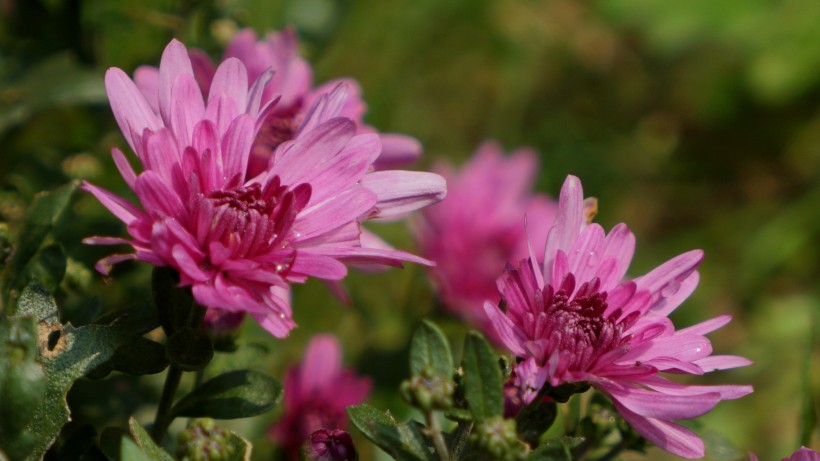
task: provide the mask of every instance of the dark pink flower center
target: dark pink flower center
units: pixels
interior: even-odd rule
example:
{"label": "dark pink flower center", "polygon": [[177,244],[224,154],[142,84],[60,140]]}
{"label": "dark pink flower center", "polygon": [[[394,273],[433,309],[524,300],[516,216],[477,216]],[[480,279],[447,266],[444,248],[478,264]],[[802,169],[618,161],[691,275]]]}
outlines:
{"label": "dark pink flower center", "polygon": [[541,312],[534,313],[530,337],[535,340],[546,340],[546,346],[541,358],[546,362],[557,352],[563,360],[569,360],[568,371],[585,371],[593,368],[600,357],[624,343],[623,332],[633,320],[617,321],[621,314],[619,310],[606,315],[607,305],[607,293],[599,291],[601,282],[597,278],[580,286],[574,294],[575,278],[569,273],[557,291],[551,286],[546,286],[540,294],[543,300]]}
{"label": "dark pink flower center", "polygon": [[310,186],[306,184],[300,185],[290,190],[285,186],[280,185],[278,176],[263,187],[259,183],[222,190],[214,190],[200,197],[193,216],[199,241],[204,245],[208,242],[219,241],[230,250],[232,257],[252,257],[276,248],[286,246],[289,232],[296,216],[307,203],[310,196]]}

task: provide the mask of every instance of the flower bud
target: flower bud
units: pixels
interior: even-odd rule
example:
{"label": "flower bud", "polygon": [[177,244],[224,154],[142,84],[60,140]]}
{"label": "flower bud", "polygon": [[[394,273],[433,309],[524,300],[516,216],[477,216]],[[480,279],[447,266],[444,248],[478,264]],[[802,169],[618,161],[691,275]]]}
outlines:
{"label": "flower bud", "polygon": [[492,417],[479,423],[476,427],[475,431],[470,435],[470,441],[497,460],[512,461],[523,457],[525,446],[518,440],[515,419],[509,419],[506,420],[501,417]]}
{"label": "flower bud", "polygon": [[234,447],[230,444],[230,436],[228,432],[217,426],[213,420],[208,418],[195,419],[192,424],[179,434],[177,456],[180,461],[227,461],[233,458]]}
{"label": "flower bud", "polygon": [[400,391],[407,402],[425,411],[434,410],[447,410],[453,406],[453,396],[455,389],[453,382],[448,378],[438,375],[434,375],[425,371],[420,375],[415,375],[401,383]]}
{"label": "flower bud", "polygon": [[246,315],[245,312],[234,312],[217,309],[208,309],[202,324],[203,329],[208,333],[214,343],[215,349],[223,351],[231,351],[235,349],[235,339],[238,331]]}
{"label": "flower bud", "polygon": [[358,460],[358,455],[351,437],[346,431],[337,429],[320,429],[310,435],[303,446],[301,458],[305,461],[354,461]]}

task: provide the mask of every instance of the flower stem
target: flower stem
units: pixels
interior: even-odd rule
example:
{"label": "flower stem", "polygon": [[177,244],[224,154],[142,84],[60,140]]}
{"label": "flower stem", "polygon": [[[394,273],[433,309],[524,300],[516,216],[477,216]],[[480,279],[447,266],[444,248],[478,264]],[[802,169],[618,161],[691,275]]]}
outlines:
{"label": "flower stem", "polygon": [[447,448],[442,433],[437,415],[432,410],[425,413],[428,435],[432,440],[435,451],[440,461],[448,461],[450,460]]}
{"label": "flower stem", "polygon": [[151,433],[152,437],[156,443],[161,444],[167,430],[173,419],[170,412],[173,403],[173,399],[180,382],[182,374],[182,370],[171,364],[168,371],[161,398],[155,419],[154,425]]}

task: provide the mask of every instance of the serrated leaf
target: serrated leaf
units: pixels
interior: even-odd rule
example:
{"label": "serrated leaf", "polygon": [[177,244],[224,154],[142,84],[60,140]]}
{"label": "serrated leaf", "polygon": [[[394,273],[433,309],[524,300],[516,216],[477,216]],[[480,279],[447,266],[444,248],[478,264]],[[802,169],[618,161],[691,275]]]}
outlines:
{"label": "serrated leaf", "polygon": [[410,352],[410,366],[412,375],[432,374],[449,378],[452,374],[454,368],[452,356],[447,339],[438,327],[428,320],[423,320],[413,335]]}
{"label": "serrated leaf", "polygon": [[516,418],[516,427],[519,438],[532,446],[536,446],[541,435],[545,433],[552,425],[556,418],[557,414],[557,406],[555,402],[539,402],[525,406]]}
{"label": "serrated leaf", "polygon": [[174,458],[157,445],[141,425],[132,417],[129,420],[129,425],[130,433],[133,437],[136,443],[144,454],[157,461],[174,461]]}
{"label": "serrated leaf", "polygon": [[464,392],[469,408],[476,420],[482,420],[490,417],[502,415],[504,398],[503,393],[503,380],[498,363],[498,357],[484,338],[476,332],[469,332],[465,340],[463,356],[462,360]]}
{"label": "serrated leaf", "polygon": [[367,404],[347,407],[347,412],[351,422],[360,431],[371,441],[394,458],[398,460],[432,461],[436,459],[433,455],[434,451],[427,438],[421,432],[419,424],[412,424],[398,423],[389,413],[385,413]]}
{"label": "serrated leaf", "polygon": [[8,286],[14,289],[26,282],[23,277],[25,273],[24,268],[39,249],[48,234],[67,208],[73,195],[79,187],[79,181],[73,181],[51,192],[42,192],[35,197],[27,212],[19,237],[14,254],[10,262],[8,273],[11,279]]}
{"label": "serrated leaf", "polygon": [[562,436],[544,442],[527,457],[527,461],[573,461],[571,450],[580,444],[585,440],[581,437],[572,437]]}
{"label": "serrated leaf", "polygon": [[110,358],[125,337],[118,325],[92,325],[76,328],[69,324],[63,325],[59,323],[56,304],[51,296],[35,281],[24,289],[18,304],[18,317],[29,316],[37,320],[37,337],[39,358],[46,378],[46,390],[43,397],[30,411],[32,416],[25,430],[31,437],[30,450],[24,460],[37,460],[42,456],[55,439],[61,428],[69,420],[69,411],[65,397],[73,382]]}
{"label": "serrated leaf", "polygon": [[239,370],[219,375],[203,383],[183,398],[173,407],[171,412],[174,417],[208,417],[216,419],[231,419],[255,416],[270,410],[278,404],[282,395],[282,385],[277,381],[262,373],[251,370]]}

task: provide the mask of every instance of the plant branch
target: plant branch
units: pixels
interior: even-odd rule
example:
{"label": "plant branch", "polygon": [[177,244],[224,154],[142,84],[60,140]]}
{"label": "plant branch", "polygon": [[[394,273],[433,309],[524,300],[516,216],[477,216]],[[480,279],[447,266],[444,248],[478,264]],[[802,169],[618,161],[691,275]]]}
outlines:
{"label": "plant branch", "polygon": [[450,461],[448,451],[442,433],[437,415],[432,411],[426,411],[425,416],[427,427],[427,432],[433,443],[434,448],[440,461]]}

